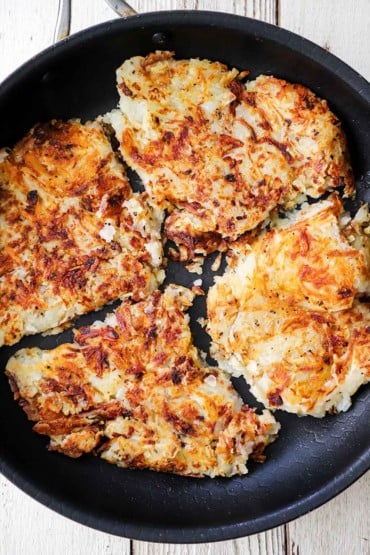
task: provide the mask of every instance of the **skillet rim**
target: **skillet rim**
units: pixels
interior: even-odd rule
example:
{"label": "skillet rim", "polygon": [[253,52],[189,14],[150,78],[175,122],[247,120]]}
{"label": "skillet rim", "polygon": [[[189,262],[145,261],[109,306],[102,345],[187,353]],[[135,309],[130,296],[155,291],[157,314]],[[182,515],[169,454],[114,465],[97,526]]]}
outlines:
{"label": "skillet rim", "polygon": [[[217,11],[197,10],[165,10],[161,11],[155,11],[132,15],[126,18],[118,18],[94,25],[73,34],[41,51],[22,64],[0,83],[0,95],[4,92],[1,90],[12,87],[25,71],[33,71],[42,61],[46,60],[57,51],[67,50],[83,39],[89,40],[105,35],[107,31],[113,31],[117,28],[128,26],[133,28],[142,26],[142,20],[148,20],[149,24],[158,22],[158,15],[164,20],[180,17],[178,23],[185,24],[212,24],[212,20],[225,19],[224,23],[233,22],[232,26],[242,30],[245,25],[250,26],[252,33],[255,26],[256,30],[255,36],[274,40],[282,45],[291,49],[320,64],[328,71],[333,71],[344,81],[360,96],[366,101],[370,103],[370,83],[361,74],[335,55],[309,40],[285,28],[249,17]],[[199,22],[193,21],[194,16]]]}
{"label": "skillet rim", "polygon": [[[72,520],[107,533],[138,540],[167,543],[198,543],[233,539],[265,531],[288,522],[322,505],[346,489],[370,469],[370,443],[354,463],[348,465],[345,471],[335,476],[316,492],[279,509],[256,519],[223,525],[192,527],[170,527],[156,526],[145,523],[126,523],[82,509],[66,499],[60,500],[39,489],[6,461],[0,458],[0,472],[15,485],[43,505]],[[310,41],[283,28],[247,17],[222,12],[195,10],[172,10],[133,15],[126,19],[114,19],[85,29],[49,47],[33,57],[18,68],[0,84],[0,97],[17,85],[18,80],[38,69],[40,64],[52,60],[56,52],[67,54],[81,43],[85,43],[126,28],[134,30],[145,25],[149,26],[158,24],[159,20],[165,24],[174,23],[184,26],[216,25],[249,32],[257,37],[274,41],[290,49],[319,64],[325,71],[334,72],[350,89],[370,106],[370,83],[357,72],[339,58]]]}

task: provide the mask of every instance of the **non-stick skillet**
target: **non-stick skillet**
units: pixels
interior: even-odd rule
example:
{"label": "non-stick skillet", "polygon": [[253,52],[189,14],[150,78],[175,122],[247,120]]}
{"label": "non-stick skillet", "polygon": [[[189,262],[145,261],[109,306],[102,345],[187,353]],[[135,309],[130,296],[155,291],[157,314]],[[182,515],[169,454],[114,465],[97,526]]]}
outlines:
{"label": "non-stick skillet", "polygon": [[[347,413],[322,419],[300,418],[277,411],[276,415],[282,426],[280,438],[267,449],[267,463],[250,465],[250,475],[231,479],[193,479],[145,471],[132,471],[119,469],[91,456],[74,460],[46,450],[46,439],[32,432],[30,423],[13,399],[5,375],[0,373],[0,470],[18,486],[44,504],[77,521],[111,533],[143,540],[180,543],[219,540],[242,536],[264,530],[290,520],[323,503],[348,486],[370,467],[370,434],[369,429],[370,387],[363,387],[353,399],[353,406]],[[57,118],[80,117],[85,120],[111,109],[117,102],[114,74],[116,68],[125,58],[139,54],[144,55],[156,49],[174,49],[178,57],[208,57],[251,72],[251,78],[263,72],[302,83],[327,100],[342,121],[349,139],[359,198],[370,201],[370,84],[349,67],[327,52],[294,34],[267,24],[236,16],[209,12],[176,11],[146,14],[106,23],[84,31],[50,48],[28,62],[6,80],[0,87],[0,146],[12,145],[36,122]],[[9,356],[20,347],[38,345],[46,349],[71,338],[71,331],[60,336],[26,338],[14,347],[0,349],[0,364],[2,371]],[[196,277],[171,262],[168,280],[190,285]],[[204,349],[207,339],[194,322],[193,329],[196,343]],[[250,404],[257,405],[240,380],[236,385]],[[213,281],[208,260],[203,282],[207,287]],[[195,320],[204,307],[198,303],[191,313]],[[91,322],[97,318],[97,313],[82,318],[78,323]],[[140,186],[132,175],[134,186]]]}

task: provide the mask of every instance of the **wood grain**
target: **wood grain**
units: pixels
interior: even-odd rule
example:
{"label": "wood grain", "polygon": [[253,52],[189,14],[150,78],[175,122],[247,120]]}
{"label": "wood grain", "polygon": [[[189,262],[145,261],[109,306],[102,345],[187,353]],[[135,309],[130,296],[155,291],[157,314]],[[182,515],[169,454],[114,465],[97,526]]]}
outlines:
{"label": "wood grain", "polygon": [[110,555],[130,555],[130,541],[93,530],[69,520],[48,509],[35,501],[16,488],[4,478],[0,476],[0,555]]}
{"label": "wood grain", "polygon": [[284,527],[280,527],[262,534],[257,534],[249,537],[231,541],[193,545],[156,544],[148,542],[133,541],[133,555],[285,555],[286,551],[285,546]]}
{"label": "wood grain", "polygon": [[279,12],[279,25],[284,27],[313,41],[327,49],[345,61],[369,80],[370,76],[370,70],[369,49],[370,43],[369,28],[370,4],[368,0],[320,0],[320,3],[294,0],[281,0]]}
{"label": "wood grain", "polygon": [[272,531],[263,534],[259,534],[238,540],[194,545],[155,544],[148,542],[133,541],[133,555],[282,555],[286,554],[283,533],[283,526]]}
{"label": "wood grain", "polygon": [[303,517],[289,524],[287,555],[345,555],[349,554],[358,555],[370,555],[370,513],[369,509],[370,491],[370,474],[368,473],[342,494],[322,507]]}
{"label": "wood grain", "polygon": [[10,73],[24,62],[51,44],[57,12],[57,0],[49,0],[45,2],[34,0],[27,1],[23,0],[15,0],[13,3],[8,0],[0,0],[0,82]]}
{"label": "wood grain", "polygon": [[[209,544],[181,546],[133,542],[89,529],[66,519],[42,506],[21,492],[4,478],[0,477],[0,555],[78,555],[206,555],[339,555],[370,555],[370,518],[369,514],[370,478],[370,473],[340,496],[323,507],[288,525],[271,531],[239,540]],[[237,13],[274,23],[278,15],[280,25],[303,35],[329,49],[369,78],[370,72],[368,23],[370,16],[370,2],[366,0],[322,0],[318,3],[301,0],[130,0],[131,5],[140,12],[168,9],[203,9]],[[57,11],[57,0],[0,0],[0,81],[24,61],[51,44]],[[97,23],[115,18],[114,12],[101,0],[72,0],[72,32],[77,31]]]}

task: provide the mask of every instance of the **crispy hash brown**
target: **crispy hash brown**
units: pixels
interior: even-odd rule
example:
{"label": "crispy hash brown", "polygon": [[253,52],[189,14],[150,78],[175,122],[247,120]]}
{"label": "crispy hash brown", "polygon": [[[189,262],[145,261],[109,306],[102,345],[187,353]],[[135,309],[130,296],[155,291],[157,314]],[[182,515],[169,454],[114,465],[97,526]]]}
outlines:
{"label": "crispy hash brown", "polygon": [[370,380],[370,304],[362,296],[369,292],[369,272],[365,251],[369,248],[368,241],[354,221],[349,222],[343,230],[339,223],[342,206],[337,197],[333,196],[328,200],[320,202],[277,222],[275,227],[248,243],[247,237],[236,243],[230,255],[228,268],[222,277],[218,277],[208,296],[208,329],[213,341],[211,352],[222,368],[236,375],[243,375],[257,399],[273,410],[277,408],[304,415],[324,416],[326,411],[346,411],[351,403],[351,396],[359,387]]}
{"label": "crispy hash brown", "polygon": [[140,176],[154,203],[169,212],[165,229],[168,238],[178,244],[181,260],[192,260],[194,255],[225,249],[227,241],[233,241],[262,222],[275,207],[292,208],[303,193],[317,198],[324,192],[343,185],[347,194],[353,191],[353,181],[344,134],[337,118],[333,115],[325,101],[318,98],[307,88],[265,75],[245,85],[239,80],[246,75],[219,63],[196,59],[175,61],[171,52],[158,52],[145,57],[137,56],[125,61],[117,71],[117,79],[121,110],[115,110],[104,117],[115,129],[123,158]]}
{"label": "crispy hash brown", "polygon": [[38,333],[55,327],[79,315],[99,308],[108,302],[128,295],[137,300],[152,292],[162,279],[161,262],[160,219],[141,196],[132,193],[126,176],[100,126],[96,123],[63,122],[55,120],[49,123],[35,126],[0,163],[0,344],[14,344],[23,336]]}
{"label": "crispy hash brown", "polygon": [[50,351],[43,351],[37,348],[19,350],[8,362],[7,371],[14,393],[30,419],[36,421],[34,428],[37,432],[50,436],[50,449],[75,457],[96,449],[105,460],[123,467],[144,468],[195,476],[228,476],[247,473],[246,463],[249,456],[260,461],[264,460],[263,450],[276,436],[279,426],[267,410],[261,415],[244,405],[225,373],[216,368],[206,367],[192,343],[187,314],[183,311],[192,304],[193,294],[189,289],[172,285],[163,294],[156,290],[147,300],[132,304],[128,299],[103,322],[97,322],[76,332],[74,343],[61,345]]}

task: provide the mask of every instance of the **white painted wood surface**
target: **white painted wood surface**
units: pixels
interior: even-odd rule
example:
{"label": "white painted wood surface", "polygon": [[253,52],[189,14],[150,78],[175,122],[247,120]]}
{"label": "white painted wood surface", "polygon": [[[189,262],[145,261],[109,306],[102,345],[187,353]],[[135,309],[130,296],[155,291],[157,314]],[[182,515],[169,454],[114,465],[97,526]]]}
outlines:
{"label": "white painted wood surface", "polygon": [[[129,555],[243,555],[370,555],[370,472],[344,493],[323,507],[283,527],[247,538],[214,544],[179,546],[130,541],[86,528],[50,511],[21,492],[5,479],[0,476],[0,555]],[[370,0],[151,0],[131,0],[131,5],[141,12],[165,9],[203,9],[232,12],[279,24],[312,40],[336,54],[370,80],[370,35],[369,31],[370,13]],[[51,44],[57,11],[57,0],[0,0],[0,81],[30,57]],[[117,16],[102,0],[73,0],[72,25],[73,32]]]}

